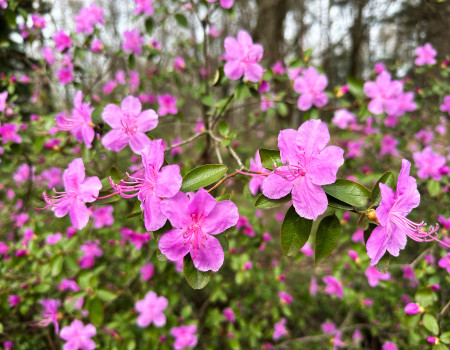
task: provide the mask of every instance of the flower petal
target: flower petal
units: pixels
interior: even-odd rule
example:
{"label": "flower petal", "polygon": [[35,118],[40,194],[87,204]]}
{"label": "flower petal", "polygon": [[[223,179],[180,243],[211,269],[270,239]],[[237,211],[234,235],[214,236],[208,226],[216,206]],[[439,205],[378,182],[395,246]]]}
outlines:
{"label": "flower petal", "polygon": [[84,164],[82,158],[77,158],[72,161],[68,166],[68,168],[64,171],[63,176],[64,185],[67,192],[68,191],[73,190],[77,190],[80,183],[82,183],[85,177],[85,169]]}
{"label": "flower petal", "polygon": [[271,174],[263,181],[262,186],[262,192],[267,198],[274,199],[278,199],[283,197],[290,193],[293,187],[293,183],[284,179],[282,176],[275,174]]}
{"label": "flower petal", "polygon": [[176,261],[184,257],[189,251],[191,246],[183,237],[184,230],[180,229],[173,229],[163,234],[158,243],[158,246],[161,251],[168,259],[172,261]]}
{"label": "flower petal", "polygon": [[405,233],[394,224],[390,222],[388,225],[390,225],[391,234],[390,235],[386,243],[386,248],[389,253],[394,256],[398,256],[400,251],[404,249],[406,245],[407,241],[407,237]]}
{"label": "flower petal", "polygon": [[119,106],[118,106],[114,104],[107,104],[103,110],[102,115],[103,120],[114,129],[121,129],[122,127],[121,121],[124,117],[125,118],[122,111]]}
{"label": "flower petal", "polygon": [[102,186],[101,182],[99,178],[95,176],[91,177],[89,177],[85,179],[83,183],[81,185],[79,191],[79,198],[84,202],[92,202],[96,200],[102,187]]}
{"label": "flower petal", "polygon": [[151,140],[145,133],[138,131],[135,134],[129,137],[129,143],[130,147],[134,153],[139,154],[141,154],[142,150],[149,144],[150,144]]}
{"label": "flower petal", "polygon": [[308,158],[324,149],[330,140],[330,136],[327,125],[318,119],[312,119],[314,120],[309,120],[303,123],[298,129],[299,135],[297,139],[297,145],[301,147],[305,152],[305,156]]}
{"label": "flower petal", "polygon": [[136,120],[136,125],[139,131],[143,132],[147,132],[155,128],[158,124],[158,116],[154,110],[153,109],[149,109],[141,112],[138,116]]}
{"label": "flower petal", "polygon": [[233,80],[236,80],[241,78],[244,73],[244,64],[237,60],[230,60],[225,64],[224,68],[224,72],[227,77]]}
{"label": "flower petal", "polygon": [[156,195],[160,197],[168,198],[172,197],[177,194],[181,187],[182,182],[182,178],[180,173],[180,169],[178,165],[168,165],[164,167],[160,171],[156,185],[154,190]]}
{"label": "flower petal", "polygon": [[203,240],[202,244],[198,246],[197,250],[193,247],[190,248],[191,256],[193,260],[194,265],[198,270],[203,271],[218,271],[222,265],[224,260],[224,253],[219,241],[215,237],[208,235],[207,239]]}
{"label": "flower petal", "polygon": [[288,162],[290,163],[297,162],[299,157],[298,152],[297,142],[297,138],[299,135],[297,130],[291,129],[285,129],[281,130],[278,136],[278,147],[280,150],[281,161],[284,163]]}
{"label": "flower petal", "polygon": [[245,78],[250,81],[253,82],[257,82],[262,78],[264,71],[264,70],[259,64],[255,63],[256,64],[246,64],[245,67]]}
{"label": "flower petal", "polygon": [[84,228],[87,224],[89,220],[89,211],[86,206],[82,201],[78,200],[73,200],[70,208],[69,213],[73,227],[80,230]]}
{"label": "flower petal", "polygon": [[371,264],[372,266],[376,265],[386,252],[386,246],[388,233],[385,226],[379,225],[372,232],[366,244],[367,253],[371,260]]}
{"label": "flower petal", "polygon": [[309,176],[304,176],[295,181],[292,192],[293,204],[297,213],[304,218],[316,220],[318,216],[324,213],[328,205],[328,201],[324,190],[318,185],[313,184]]}
{"label": "flower petal", "polygon": [[164,162],[164,149],[162,145],[162,140],[160,139],[150,141],[148,145],[141,151],[142,162],[146,171],[149,172],[153,171],[153,169],[159,170]]}
{"label": "flower petal", "polygon": [[328,146],[320,152],[318,156],[312,160],[309,166],[308,171],[308,175],[311,176],[311,180],[314,184],[319,185],[333,184],[336,180],[336,175],[339,167],[343,165],[344,161],[343,155],[344,151],[340,147],[334,146]]}
{"label": "flower petal", "polygon": [[159,229],[164,226],[166,220],[166,216],[162,213],[161,208],[161,199],[153,193],[146,197],[141,207],[144,212],[144,218],[145,226],[147,231],[154,231]]}
{"label": "flower petal", "polygon": [[235,225],[239,218],[238,208],[233,202],[229,200],[225,200],[216,204],[213,210],[209,214],[208,216],[204,218],[201,224],[202,232],[208,234],[213,235],[218,234]]}
{"label": "flower petal", "polygon": [[389,220],[389,213],[393,207],[394,201],[394,193],[390,187],[380,182],[379,186],[381,194],[381,201],[379,205],[376,210],[376,215],[378,220],[381,225],[386,226]]}
{"label": "flower petal", "polygon": [[204,188],[200,188],[197,192],[191,196],[190,202],[188,206],[188,210],[189,214],[195,214],[198,216],[208,216],[212,210],[213,210],[217,203],[214,197],[208,193]]}
{"label": "flower petal", "polygon": [[190,216],[187,209],[189,204],[189,198],[186,194],[182,192],[178,192],[174,197],[170,198],[166,198],[162,200],[161,207],[161,211],[168,219],[174,228],[182,228],[186,226],[190,223]]}
{"label": "flower petal", "polygon": [[127,96],[122,102],[121,104],[121,108],[124,114],[130,116],[137,116],[140,114],[142,106],[141,103],[138,98],[137,98],[133,96]]}
{"label": "flower petal", "polygon": [[121,150],[128,144],[129,138],[121,129],[114,129],[110,131],[102,138],[102,143],[105,148],[117,152]]}

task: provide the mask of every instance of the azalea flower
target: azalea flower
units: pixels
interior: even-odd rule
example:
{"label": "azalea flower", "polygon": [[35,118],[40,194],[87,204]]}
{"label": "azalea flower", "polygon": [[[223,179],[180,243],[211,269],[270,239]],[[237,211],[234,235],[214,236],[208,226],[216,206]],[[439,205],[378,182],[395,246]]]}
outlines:
{"label": "azalea flower", "polygon": [[151,16],[154,12],[153,1],[155,0],[135,0],[136,8],[134,13],[137,15],[144,13],[147,16]]}
{"label": "azalea flower", "polygon": [[144,212],[144,218],[145,226],[148,231],[154,231],[165,225],[166,217],[161,210],[161,206],[162,198],[170,198],[176,195],[181,187],[182,179],[178,165],[169,165],[162,167],[164,160],[164,149],[162,145],[162,140],[158,139],[150,142],[142,151],[141,155],[144,169],[133,175],[127,174],[130,181],[122,181],[118,184],[112,184],[115,190],[124,198],[138,197],[141,202],[141,208]]}
{"label": "azalea flower", "polygon": [[395,194],[389,186],[381,183],[379,185],[382,199],[380,204],[376,210],[376,220],[380,223],[372,232],[367,242],[366,246],[368,255],[371,259],[371,266],[376,265],[383,256],[387,250],[392,256],[398,256],[400,250],[405,248],[407,241],[407,237],[419,242],[425,242],[434,240],[443,243],[433,235],[438,230],[439,224],[434,229],[432,226],[429,232],[422,231],[421,228],[426,226],[425,222],[417,223],[413,222],[406,218],[412,209],[418,206],[420,202],[420,195],[417,189],[417,184],[415,179],[409,175],[411,163],[404,158],[402,161],[402,168],[398,177],[397,188]]}
{"label": "azalea flower", "polygon": [[43,209],[51,207],[54,212],[56,217],[62,217],[69,213],[73,226],[78,229],[82,229],[87,225],[89,218],[89,211],[84,203],[92,202],[97,199],[99,192],[102,187],[100,180],[96,176],[85,178],[85,170],[82,158],[77,158],[70,163],[68,167],[64,172],[63,176],[65,192],[56,192],[56,197],[50,197],[44,192],[43,196],[48,205]]}
{"label": "azalea flower", "polygon": [[[266,169],[262,166],[259,150],[257,150],[255,154],[255,157],[250,159],[250,166],[249,170],[256,172],[263,173],[270,173],[270,171]],[[265,178],[265,176],[264,175],[260,175],[254,174],[256,175],[252,175],[252,178],[249,183],[249,188],[252,195],[256,195],[258,192]]]}
{"label": "azalea flower", "polygon": [[165,116],[168,114],[172,115],[176,115],[178,112],[178,110],[176,106],[177,100],[177,98],[169,94],[165,94],[163,95],[159,95],[157,96],[157,100],[159,105],[158,114],[161,116]]}
{"label": "azalea flower", "polygon": [[448,112],[446,113],[450,114],[450,95],[449,95],[444,98],[444,101],[442,105],[440,105],[440,110],[443,112]]}
{"label": "azalea flower", "polygon": [[[234,2],[234,0],[220,0],[220,5],[222,8],[229,9],[233,6]],[[207,2],[212,3],[217,2],[217,0],[207,0]]]}
{"label": "azalea flower", "polygon": [[403,84],[399,81],[395,80],[391,82],[391,76],[388,72],[384,71],[379,74],[375,82],[369,81],[365,83],[363,88],[365,93],[371,100],[368,106],[368,110],[372,113],[377,114],[383,113],[383,110],[393,109],[392,105],[397,97],[402,93],[403,88]]}
{"label": "azalea flower", "polygon": [[79,13],[75,18],[76,26],[76,33],[84,33],[89,35],[93,33],[95,24],[104,24],[103,13],[103,9],[98,6],[94,3],[91,3],[90,6],[83,6]]}
{"label": "azalea flower", "polygon": [[124,36],[124,40],[122,44],[122,49],[126,52],[132,52],[137,55],[140,55],[142,52],[142,46],[144,41],[143,37],[141,37],[138,30],[134,29],[130,31],[124,31],[123,36]]}
{"label": "azalea flower", "polygon": [[66,341],[63,347],[64,350],[91,350],[95,349],[96,345],[94,341],[90,338],[96,335],[96,328],[91,324],[87,324],[85,327],[80,320],[74,320],[70,325],[63,328],[60,333],[60,337]]}
{"label": "azalea flower", "polygon": [[325,74],[319,74],[316,68],[311,66],[307,69],[303,71],[301,76],[297,77],[294,81],[294,85],[293,86],[295,91],[300,94],[297,104],[299,109],[303,111],[309,110],[313,105],[319,108],[324,106],[328,101],[328,97],[324,91],[328,83],[328,80]]}
{"label": "azalea flower", "polygon": [[154,274],[154,265],[151,263],[149,263],[141,267],[140,271],[142,280],[145,281],[151,279]]}
{"label": "azalea flower", "polygon": [[131,96],[127,96],[122,102],[120,107],[114,104],[108,104],[104,109],[102,115],[103,120],[114,129],[110,131],[102,138],[102,145],[106,148],[117,152],[121,150],[128,144],[134,153],[140,154],[143,148],[150,144],[150,139],[145,133],[155,128],[158,123],[158,116],[153,109],[149,109],[142,111],[142,106],[138,98]]}
{"label": "azalea flower", "polygon": [[98,229],[106,226],[110,226],[114,223],[114,219],[112,215],[114,208],[112,205],[106,205],[108,206],[103,206],[93,209],[92,213],[92,217],[94,221],[94,228]]}
{"label": "azalea flower", "polygon": [[329,131],[325,123],[318,120],[309,120],[302,124],[298,130],[288,129],[282,130],[278,137],[278,146],[280,150],[281,161],[284,165],[274,169],[274,173],[266,177],[262,185],[262,191],[265,196],[272,199],[278,199],[284,197],[292,191],[293,204],[298,215],[305,218],[316,220],[318,216],[324,213],[328,205],[328,201],[325,193],[321,186],[335,182],[338,168],[344,163],[343,150],[335,146],[326,146],[330,139]]}
{"label": "azalea flower", "polygon": [[68,48],[72,45],[72,40],[69,35],[68,35],[62,30],[61,30],[54,34],[53,38],[55,42],[55,49],[61,52]]}
{"label": "azalea flower", "polygon": [[263,77],[264,70],[258,63],[263,59],[263,47],[259,44],[253,44],[253,41],[251,37],[246,31],[240,30],[237,36],[237,40],[229,35],[224,41],[225,53],[224,57],[227,62],[224,67],[224,73],[229,79],[236,80],[244,76],[244,78],[252,82],[257,82]]}
{"label": "azalea flower", "polygon": [[228,321],[233,323],[235,320],[235,316],[234,312],[231,308],[227,308],[223,310],[223,315],[226,319]]}
{"label": "azalea flower", "polygon": [[8,91],[3,91],[5,92],[0,93],[0,112],[4,112],[6,108],[6,102],[8,95]]}
{"label": "azalea flower", "polygon": [[157,327],[161,327],[165,325],[166,321],[166,317],[163,312],[167,308],[168,304],[168,300],[162,296],[158,297],[157,294],[151,291],[146,294],[144,299],[136,302],[135,307],[136,311],[140,313],[137,319],[137,323],[139,327],[146,327],[152,323]]}
{"label": "azalea flower", "polygon": [[175,350],[180,350],[197,346],[197,337],[194,333],[198,330],[196,325],[186,325],[188,326],[183,326],[172,328],[170,332],[175,338],[174,347]]}
{"label": "azalea flower", "polygon": [[57,334],[59,333],[59,327],[57,319],[58,319],[57,309],[61,305],[61,301],[56,299],[44,299],[40,301],[40,303],[44,309],[42,312],[42,320],[36,325],[44,327],[48,326],[51,323],[53,323],[56,335]]}
{"label": "azalea flower", "polygon": [[436,62],[435,55],[436,57],[437,52],[432,46],[430,43],[426,43],[424,46],[420,46],[415,49],[415,53],[417,56],[416,60],[415,58],[415,63],[417,66],[421,66],[427,64],[434,65]]}
{"label": "azalea flower", "polygon": [[323,282],[326,284],[325,293],[331,295],[335,294],[338,298],[342,299],[343,295],[343,287],[340,281],[335,278],[336,277],[330,276],[326,276],[324,277],[323,278]]}
{"label": "azalea flower", "polygon": [[379,280],[389,280],[390,278],[390,273],[388,272],[384,274],[378,271],[375,267],[371,266],[370,266],[366,269],[365,274],[368,280],[368,282],[371,287],[375,287],[379,284]]}
{"label": "azalea flower", "polygon": [[288,335],[288,331],[286,328],[286,322],[287,322],[285,318],[282,318],[279,322],[275,323],[274,328],[273,339],[276,340]]}
{"label": "azalea flower", "polygon": [[19,126],[16,124],[3,123],[5,124],[1,125],[0,126],[0,135],[2,139],[2,144],[5,144],[11,141],[14,143],[19,143],[23,142],[21,136],[17,133],[19,130]]}
{"label": "azalea flower", "polygon": [[417,167],[419,168],[417,174],[419,178],[426,179],[430,177],[434,180],[440,181],[442,177],[442,170],[444,170],[446,163],[445,157],[433,151],[431,146],[427,146],[420,152],[416,152],[413,154],[413,158]]}
{"label": "azalea flower", "polygon": [[237,224],[239,216],[237,207],[231,200],[225,200],[217,203],[215,199],[205,190],[201,187],[196,194],[192,193],[187,194],[180,192],[172,198],[165,199],[161,204],[162,213],[168,218],[174,228],[163,235],[159,241],[159,248],[164,255],[171,261],[176,261],[190,253],[195,267],[201,271],[218,271],[222,265],[224,260],[224,253],[221,244],[214,236]]}
{"label": "azalea flower", "polygon": [[356,123],[356,116],[352,113],[345,109],[341,109],[341,110],[336,111],[332,120],[332,123],[337,126],[341,129],[346,129],[351,125]]}

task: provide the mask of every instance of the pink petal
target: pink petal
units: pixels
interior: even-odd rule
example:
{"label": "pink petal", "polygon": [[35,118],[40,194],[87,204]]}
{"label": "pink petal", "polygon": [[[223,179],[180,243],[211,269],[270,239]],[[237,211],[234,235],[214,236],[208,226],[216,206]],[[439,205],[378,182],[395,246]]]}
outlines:
{"label": "pink petal", "polygon": [[140,113],[137,119],[136,120],[136,124],[138,128],[138,131],[145,132],[147,132],[155,128],[158,124],[158,116],[154,110],[150,109],[149,109]]}
{"label": "pink petal", "polygon": [[297,142],[298,132],[293,129],[285,129],[280,131],[278,138],[278,148],[280,149],[280,153],[281,159],[283,163],[290,162],[297,162],[299,157],[298,153]]}
{"label": "pink petal", "polygon": [[274,199],[278,199],[283,197],[290,193],[293,187],[293,183],[284,179],[283,177],[275,174],[271,174],[263,181],[262,188],[262,193],[268,198]]}
{"label": "pink petal", "polygon": [[391,188],[388,186],[384,184],[380,183],[379,186],[381,194],[381,199],[382,197],[380,204],[377,208],[376,211],[376,215],[379,222],[384,226],[386,226],[389,220],[389,213],[391,210],[394,203],[394,194]]}
{"label": "pink petal", "polygon": [[386,239],[388,234],[385,226],[379,225],[372,232],[367,242],[366,247],[368,256],[372,259],[370,264],[373,266],[376,265],[386,252]]}
{"label": "pink petal", "polygon": [[150,168],[156,169],[160,169],[164,161],[164,149],[162,145],[162,140],[160,139],[150,141],[148,145],[141,151],[142,162],[147,172],[151,172],[153,170]]}
{"label": "pink petal", "polygon": [[253,64],[249,64],[245,65],[245,78],[252,82],[257,82],[262,78],[264,71],[262,67],[258,64],[257,63]]}
{"label": "pink petal", "polygon": [[206,240],[204,240],[202,246],[201,244],[195,252],[193,247],[191,247],[191,257],[196,256],[193,259],[194,266],[201,271],[218,271],[222,265],[224,260],[224,253],[219,241],[214,237],[209,235]]}
{"label": "pink petal", "polygon": [[375,114],[379,114],[383,113],[383,100],[379,98],[374,98],[368,105],[368,109],[371,113]]}
{"label": "pink petal", "polygon": [[237,60],[231,60],[226,63],[224,67],[224,72],[226,76],[230,79],[235,80],[240,79],[244,73],[244,64]]}
{"label": "pink petal", "polygon": [[336,175],[339,168],[344,163],[344,159],[343,155],[344,151],[339,147],[335,146],[328,146],[320,152],[318,156],[312,160],[308,169],[308,175],[310,175],[312,183],[319,185],[333,184],[336,180]]}
{"label": "pink petal", "polygon": [[106,105],[102,113],[102,117],[105,122],[113,128],[116,129],[121,129],[122,127],[121,121],[124,117],[125,118],[121,109],[117,105],[113,104],[110,104]]}
{"label": "pink petal", "polygon": [[365,83],[363,88],[364,92],[367,96],[371,98],[375,98],[378,94],[378,88],[376,83],[374,82],[369,81]]}
{"label": "pink petal", "polygon": [[213,235],[218,234],[235,225],[239,218],[238,208],[233,202],[229,200],[225,200],[216,204],[214,208],[207,217],[205,217],[201,225],[202,231],[207,234]]}
{"label": "pink petal", "polygon": [[151,318],[149,314],[145,313],[141,313],[138,317],[136,322],[138,326],[143,328],[149,326],[151,322]]}
{"label": "pink petal", "polygon": [[142,150],[148,145],[150,144],[151,140],[147,135],[142,132],[138,131],[135,134],[129,137],[129,143],[130,147],[134,153],[139,154],[141,154]]}
{"label": "pink petal", "polygon": [[85,169],[84,164],[82,158],[77,158],[72,161],[68,166],[68,168],[64,171],[63,175],[64,185],[66,190],[77,190],[79,184],[84,180],[85,176]]}
{"label": "pink petal", "polygon": [[184,229],[173,229],[162,235],[158,243],[159,248],[164,255],[171,261],[176,261],[184,257],[188,253],[190,249],[190,245],[183,237]]}
{"label": "pink petal", "polygon": [[69,211],[71,208],[71,201],[69,198],[58,203],[53,207],[53,211],[54,211],[56,217],[61,218],[59,217],[64,217]]}
{"label": "pink petal", "polygon": [[297,145],[301,147],[305,152],[306,157],[308,158],[324,149],[330,140],[330,135],[326,124],[321,121],[322,120],[314,119],[313,120],[309,120],[303,123],[298,129],[299,135],[297,139]]}
{"label": "pink petal", "polygon": [[82,185],[80,186],[79,197],[82,201],[87,202],[92,202],[96,200],[102,187],[102,186],[101,182],[99,178],[95,176],[91,177],[86,178]]}
{"label": "pink petal", "polygon": [[180,169],[178,165],[169,165],[162,168],[157,181],[156,186],[154,190],[156,195],[160,197],[168,198],[172,197],[177,194],[181,187],[182,182],[182,178],[180,173]]}
{"label": "pink petal", "polygon": [[299,110],[304,111],[308,110],[312,107],[313,97],[314,96],[309,93],[303,93],[299,98],[297,102],[297,107],[298,105]]}
{"label": "pink petal", "polygon": [[95,131],[94,130],[91,126],[87,125],[83,125],[81,129],[82,136],[83,140],[87,147],[87,148],[91,148],[92,147],[91,144],[94,139],[95,135]]}
{"label": "pink petal", "polygon": [[128,96],[122,101],[121,106],[123,113],[129,116],[137,116],[140,114],[142,106],[141,103],[138,98],[132,96]]}
{"label": "pink petal", "polygon": [[191,214],[195,214],[199,216],[208,216],[217,204],[215,198],[211,195],[204,189],[200,188],[197,192],[191,196],[190,202],[188,206],[188,212]]}
{"label": "pink petal", "polygon": [[166,219],[165,215],[161,212],[161,199],[157,196],[153,194],[147,196],[141,208],[143,208],[144,212],[144,218],[145,226],[147,231],[154,231],[164,226]]}
{"label": "pink petal", "polygon": [[320,108],[326,105],[328,101],[328,97],[327,97],[326,93],[318,93],[314,96],[313,101],[313,102],[316,107]]}
{"label": "pink petal", "polygon": [[102,138],[102,143],[105,148],[117,152],[121,150],[128,144],[129,138],[120,128],[120,130],[116,129],[114,129],[110,131]]}
{"label": "pink petal", "polygon": [[84,327],[84,336],[88,337],[92,337],[96,335],[96,328],[91,324],[89,324]]}
{"label": "pink petal", "polygon": [[190,215],[188,215],[187,208],[189,204],[189,198],[185,193],[179,192],[173,197],[162,200],[161,207],[162,213],[168,218],[171,223],[173,227],[181,229],[189,224],[191,219]]}
{"label": "pink petal", "polygon": [[309,176],[304,176],[295,181],[292,193],[293,204],[297,213],[304,218],[316,220],[318,216],[324,213],[327,208],[328,202],[325,192],[320,186],[312,183]]}
{"label": "pink petal", "polygon": [[230,60],[236,60],[240,58],[241,54],[241,52],[239,48],[239,45],[235,38],[234,38],[230,36],[225,39],[224,44],[227,59]]}
{"label": "pink petal", "polygon": [[82,201],[78,200],[73,200],[72,203],[69,213],[73,227],[80,230],[86,226],[89,220],[89,211],[86,206]]}
{"label": "pink petal", "polygon": [[161,313],[156,314],[153,319],[153,324],[157,327],[161,327],[165,325],[166,323],[166,315],[165,317],[164,313],[160,312]]}
{"label": "pink petal", "polygon": [[404,249],[406,245],[407,241],[407,237],[405,233],[394,224],[393,223],[389,223],[389,224],[391,228],[391,233],[386,243],[386,248],[389,253],[393,256],[399,256],[399,254],[400,250]]}
{"label": "pink petal", "polygon": [[237,40],[240,45],[248,47],[249,46],[253,45],[253,41],[250,35],[246,31],[242,30],[241,29],[238,33]]}

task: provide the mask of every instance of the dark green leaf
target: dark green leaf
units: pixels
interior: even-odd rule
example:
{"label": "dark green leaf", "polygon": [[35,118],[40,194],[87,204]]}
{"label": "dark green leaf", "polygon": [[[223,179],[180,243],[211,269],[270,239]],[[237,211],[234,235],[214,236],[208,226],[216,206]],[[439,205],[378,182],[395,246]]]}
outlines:
{"label": "dark green leaf", "polygon": [[54,277],[58,276],[61,273],[63,264],[63,256],[61,255],[57,255],[52,261],[50,265],[51,265],[51,275]]}
{"label": "dark green leaf", "polygon": [[165,233],[172,229],[172,227],[169,221],[167,220],[164,226],[161,228],[157,230],[152,232],[153,238],[157,241],[159,241],[160,237]]}
{"label": "dark green leaf", "polygon": [[194,289],[201,289],[205,287],[208,283],[211,277],[211,271],[205,272],[200,271],[196,269],[191,258],[189,254],[184,257],[183,266],[183,270],[186,280],[190,286]]}
{"label": "dark green leaf", "polygon": [[361,214],[358,220],[357,225],[358,228],[363,230],[367,230],[369,226],[369,219],[368,219],[366,214],[364,213],[362,214]]}
{"label": "dark green leaf", "polygon": [[291,206],[287,212],[283,221],[281,228],[281,238],[280,236],[281,247],[284,254],[290,256],[295,254],[299,252],[300,250],[308,240],[311,230],[313,221],[300,217],[296,212],[294,206]]}
{"label": "dark green leaf", "polygon": [[286,196],[279,199],[270,199],[261,194],[258,198],[255,203],[255,207],[259,209],[268,209],[277,207],[282,205],[290,201],[291,200],[291,196],[290,194]]}
{"label": "dark green leaf", "polygon": [[192,170],[183,177],[183,182],[181,187],[181,191],[186,192],[196,191],[200,188],[207,186],[221,179],[222,176],[226,173],[227,169],[226,165],[218,164],[206,164],[198,167]]}
{"label": "dark green leaf", "polygon": [[149,17],[145,20],[145,24],[146,32],[150,35],[152,35],[154,27],[154,22],[152,18],[150,17]]}
{"label": "dark green leaf", "polygon": [[327,193],[328,206],[332,207],[333,208],[345,210],[353,210],[353,207],[335,198],[330,196]]}
{"label": "dark green leaf", "polygon": [[387,252],[384,255],[374,267],[380,272],[383,274],[384,274],[388,271],[390,260],[391,255]]}
{"label": "dark green leaf", "polygon": [[354,77],[348,77],[347,80],[347,85],[351,94],[358,99],[362,99],[361,100],[365,98],[365,95],[363,90],[364,82]]}
{"label": "dark green leaf", "polygon": [[438,335],[439,333],[439,326],[437,321],[435,317],[430,314],[424,314],[423,319],[423,324],[425,328],[435,335]]}
{"label": "dark green leaf", "polygon": [[382,175],[375,185],[372,191],[371,198],[372,203],[376,206],[380,203],[381,199],[381,195],[379,187],[379,184],[382,183],[392,188],[394,188],[395,182],[395,176],[393,172],[389,171]]}
{"label": "dark green leaf", "polygon": [[104,289],[99,289],[98,291],[97,289],[96,295],[102,300],[106,302],[109,302],[113,300],[117,297],[117,295],[111,291]]}
{"label": "dark green leaf", "polygon": [[141,202],[138,200],[136,200],[135,205],[134,203],[133,209],[131,213],[127,215],[127,218],[131,218],[136,216],[141,215]]}
{"label": "dark green leaf", "polygon": [[90,302],[89,307],[89,316],[91,321],[93,325],[97,327],[97,328],[100,327],[103,321],[104,317],[104,311],[102,303],[97,297]]}
{"label": "dark green leaf", "polygon": [[219,196],[215,198],[216,200],[216,202],[220,202],[226,200],[230,200],[231,198],[231,194],[226,194]]}
{"label": "dark green leaf", "polygon": [[251,94],[250,90],[246,84],[245,83],[241,83],[236,86],[234,95],[235,93],[236,100],[242,100],[246,98],[251,96]]}
{"label": "dark green leaf", "polygon": [[264,149],[260,149],[259,152],[261,159],[262,164],[264,168],[271,170],[275,169],[274,168],[274,163],[277,167],[282,165],[281,161],[280,152],[279,150]]}
{"label": "dark green leaf", "polygon": [[325,192],[331,196],[345,203],[352,205],[356,207],[362,207],[366,206],[371,195],[371,192],[361,184],[349,180],[343,179],[338,179],[334,184],[326,185],[322,186]]}
{"label": "dark green leaf", "polygon": [[337,245],[339,238],[341,234],[341,227],[340,222],[336,215],[332,215],[326,217],[322,219],[317,229],[316,235],[315,258],[315,262],[318,263],[322,261],[328,257]]}
{"label": "dark green leaf", "polygon": [[175,19],[179,25],[185,28],[189,27],[188,26],[188,22],[185,16],[181,14],[175,14]]}

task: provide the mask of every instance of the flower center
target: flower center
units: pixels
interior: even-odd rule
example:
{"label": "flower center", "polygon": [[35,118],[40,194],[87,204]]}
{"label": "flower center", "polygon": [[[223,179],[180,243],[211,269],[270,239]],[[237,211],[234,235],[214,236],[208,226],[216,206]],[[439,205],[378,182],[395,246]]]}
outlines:
{"label": "flower center", "polygon": [[299,162],[296,163],[298,164],[290,164],[289,162],[285,162],[287,163],[283,166],[276,168],[274,168],[274,173],[282,177],[286,180],[289,181],[293,181],[297,179],[297,178],[301,176],[306,176],[307,172],[306,168]]}
{"label": "flower center", "polygon": [[121,120],[122,128],[122,129],[126,135],[131,136],[135,134],[136,134],[137,130],[136,119],[132,117],[128,116],[126,118]]}
{"label": "flower center", "polygon": [[191,243],[194,249],[194,254],[192,258],[195,259],[197,254],[198,248],[201,246],[205,247],[204,241],[208,240],[207,234],[203,233],[201,227],[200,222],[204,215],[191,214],[191,224],[187,227],[185,233],[184,231],[183,237],[185,240],[185,244]]}

